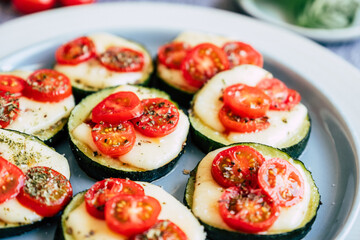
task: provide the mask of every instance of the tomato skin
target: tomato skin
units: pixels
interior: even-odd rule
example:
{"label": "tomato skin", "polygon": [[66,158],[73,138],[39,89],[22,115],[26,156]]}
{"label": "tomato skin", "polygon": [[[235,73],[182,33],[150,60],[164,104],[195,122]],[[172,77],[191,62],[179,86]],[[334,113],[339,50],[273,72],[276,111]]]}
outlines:
{"label": "tomato skin", "polygon": [[268,117],[265,116],[260,118],[251,119],[247,117],[241,117],[234,114],[228,107],[225,106],[220,109],[218,116],[220,121],[226,129],[228,131],[232,131],[242,133],[246,133],[264,130],[270,126],[270,124],[268,121]]}
{"label": "tomato skin", "polygon": [[20,77],[19,77],[12,75],[0,75],[0,92],[4,93],[8,92],[12,94],[16,94],[19,96],[21,96],[25,84],[25,80]]}
{"label": "tomato skin", "polygon": [[137,131],[148,137],[162,137],[174,132],[178,123],[180,114],[176,106],[168,100],[161,98],[142,99],[142,103],[144,107],[144,113],[138,118],[132,120],[133,123]]}
{"label": "tomato skin", "polygon": [[223,98],[224,104],[230,108],[234,114],[243,117],[253,118],[257,118],[265,116],[270,106],[271,100],[269,96],[264,93],[261,89],[254,87],[248,86],[244,84],[235,84],[228,87],[224,90]]}
{"label": "tomato skin", "polygon": [[103,53],[98,56],[100,62],[103,66],[112,71],[121,72],[134,72],[141,71],[144,66],[144,55],[140,52],[129,48],[117,47],[110,47]]}
{"label": "tomato skin", "polygon": [[189,44],[182,42],[172,42],[161,46],[158,51],[158,61],[162,64],[171,69],[175,69],[180,70],[182,61],[190,50],[191,48]]}
{"label": "tomato skin", "polygon": [[15,95],[17,94],[9,94],[8,92],[4,94],[0,94],[0,126],[1,128],[5,128],[10,124],[18,117],[19,109],[19,100],[18,96]]}
{"label": "tomato skin", "polygon": [[65,6],[71,6],[76,5],[89,4],[94,3],[97,1],[95,0],[60,0],[60,3]]}
{"label": "tomato skin", "polygon": [[95,46],[91,39],[85,36],[74,39],[62,45],[57,49],[55,53],[55,57],[56,61],[60,64],[72,65],[76,65],[80,63],[88,60],[95,57],[96,55],[96,51]]}
{"label": "tomato skin", "polygon": [[235,146],[222,151],[216,155],[212,163],[211,172],[214,179],[217,183],[223,187],[240,186],[247,187],[251,186],[253,187],[257,187],[257,176],[258,170],[262,164],[265,160],[263,156],[257,151],[253,148],[248,146],[241,145],[239,146]]}
{"label": "tomato skin", "polygon": [[267,230],[276,220],[279,215],[279,207],[276,202],[273,201],[263,193],[261,189],[240,189],[236,187],[230,187],[225,190],[219,201],[219,211],[222,218],[228,226],[236,230],[248,233],[256,233]]}
{"label": "tomato skin", "polygon": [[136,139],[135,131],[132,123],[128,122],[123,122],[118,125],[113,125],[105,123],[103,124],[96,124],[92,129],[92,134],[93,140],[100,152],[111,157],[115,158],[125,154],[129,152],[133,147],[135,143]]}
{"label": "tomato skin", "polygon": [[9,200],[14,198],[19,194],[20,190],[23,186],[25,181],[25,174],[15,165],[0,156],[0,204],[1,204]]}
{"label": "tomato skin", "polygon": [[85,200],[86,208],[89,214],[96,218],[101,219],[105,219],[104,208],[105,210],[105,203],[114,197],[120,194],[141,195],[145,195],[143,187],[139,184],[130,180],[126,179],[113,178],[109,178],[101,181],[96,182],[86,193],[84,198]]}
{"label": "tomato skin", "polygon": [[72,94],[72,89],[70,81],[68,77],[61,73],[54,70],[48,69],[42,69],[35,71],[26,79],[26,83],[24,88],[23,95],[27,97],[36,101],[45,102],[58,102],[68,97]]}
{"label": "tomato skin", "polygon": [[135,93],[131,92],[117,92],[112,94],[107,97],[94,107],[92,111],[92,121],[99,123],[103,122],[113,124],[118,124],[124,121],[132,119],[140,116],[143,112],[143,107],[139,98]]}
{"label": "tomato skin", "polygon": [[141,233],[147,230],[156,223],[161,210],[161,206],[158,200],[150,196],[140,195],[119,195],[106,202],[105,207],[105,219],[107,224],[109,228],[115,232],[119,233],[126,236],[132,236],[136,234]]}
{"label": "tomato skin", "polygon": [[278,202],[280,206],[285,207],[293,206],[297,203],[303,198],[304,192],[304,181],[299,171],[291,164],[287,161],[283,159],[277,158],[273,158],[266,161],[260,168],[258,174],[258,181],[260,186],[274,201]]}
{"label": "tomato skin", "polygon": [[42,166],[38,166],[29,169],[26,173],[26,178],[24,186],[21,190],[16,199],[24,206],[31,209],[41,216],[46,217],[50,217],[55,216],[58,212],[62,210],[71,199],[73,192],[72,187],[69,180],[64,176],[60,173],[48,167]]}
{"label": "tomato skin", "polygon": [[232,42],[228,42],[224,44],[223,49],[227,56],[229,61],[230,67],[231,68],[232,68],[239,65],[246,64],[257,65],[255,66],[263,67],[263,58],[261,54],[252,47],[252,46],[242,42],[236,41]]}
{"label": "tomato skin", "polygon": [[54,0],[12,0],[13,5],[15,9],[19,12],[23,14],[28,14],[37,12],[47,10],[55,6],[56,1]]}
{"label": "tomato skin", "polygon": [[185,233],[175,224],[169,220],[160,220],[148,230],[129,239],[134,240],[160,240],[158,239],[167,240],[186,240],[188,239]]}
{"label": "tomato skin", "polygon": [[191,86],[199,88],[212,77],[219,72],[229,69],[229,63],[226,55],[222,49],[213,44],[209,43],[204,43],[196,46],[188,53],[184,59],[181,64],[181,68],[183,75],[185,79]]}

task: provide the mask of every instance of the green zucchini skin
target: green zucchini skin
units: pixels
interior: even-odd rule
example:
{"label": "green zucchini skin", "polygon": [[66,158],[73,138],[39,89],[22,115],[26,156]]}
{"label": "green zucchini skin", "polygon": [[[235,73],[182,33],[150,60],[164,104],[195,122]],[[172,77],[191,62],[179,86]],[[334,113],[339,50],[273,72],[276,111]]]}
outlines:
{"label": "green zucchini skin", "polygon": [[[320,196],[318,188],[315,183],[310,171],[307,170],[302,162],[299,160],[294,159],[295,162],[302,165],[303,169],[307,171],[309,176],[315,187],[318,200],[316,209],[311,219],[302,227],[289,232],[268,235],[252,234],[230,231],[224,229],[220,229],[210,225],[198,219],[205,229],[209,238],[213,240],[236,239],[263,240],[294,240],[301,239],[310,231],[313,224],[316,218],[318,210],[320,206]],[[193,203],[193,195],[195,188],[195,181],[197,169],[197,165],[191,172],[186,187],[183,202],[191,211]],[[276,155],[276,157],[281,156],[285,156],[289,159],[291,158],[288,154],[280,150],[266,145],[255,143],[244,143],[240,144],[233,144],[229,146],[245,145],[263,148],[279,153],[281,155]]]}
{"label": "green zucchini skin", "polygon": [[9,237],[20,235],[35,229],[39,227],[44,224],[45,224],[46,220],[47,219],[43,219],[43,220],[29,224],[15,226],[9,227],[0,228],[0,238],[4,238]]}

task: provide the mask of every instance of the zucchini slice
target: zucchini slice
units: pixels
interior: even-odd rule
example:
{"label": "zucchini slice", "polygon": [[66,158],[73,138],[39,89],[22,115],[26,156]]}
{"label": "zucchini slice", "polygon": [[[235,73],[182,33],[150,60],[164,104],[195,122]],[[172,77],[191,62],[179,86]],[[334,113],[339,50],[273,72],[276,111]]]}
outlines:
{"label": "zucchini slice", "polygon": [[[25,173],[30,167],[39,166],[47,166],[61,173],[69,179],[70,177],[70,171],[67,159],[53,149],[47,146],[44,142],[33,136],[13,130],[0,129],[0,150],[1,156],[19,167]],[[4,237],[8,237],[21,234],[36,228],[47,222],[54,221],[57,217],[48,218],[44,218],[34,214],[31,210],[26,209],[20,205],[16,199],[11,199],[0,205],[0,238]],[[9,219],[18,219],[15,221],[9,221]]]}
{"label": "zucchini slice", "polygon": [[[187,116],[179,109],[180,117],[179,122],[174,132],[161,138],[149,138],[137,133],[135,146],[130,152],[116,159],[102,154],[97,149],[92,140],[91,131],[87,130],[83,132],[79,130],[83,126],[90,115],[93,108],[103,99],[109,95],[117,91],[132,91],[136,93],[140,99],[145,98],[159,97],[167,99],[170,99],[166,93],[155,89],[136,86],[125,85],[114,88],[105,89],[89,96],[84,99],[74,108],[69,119],[68,125],[68,129],[70,137],[70,146],[80,167],[91,177],[95,179],[101,179],[111,177],[128,178],[132,180],[152,181],[165,175],[172,170],[182,154],[184,150],[189,129],[189,122]],[[155,162],[154,167],[150,166],[145,167],[141,162]]]}
{"label": "zucchini slice", "polygon": [[303,104],[299,103],[291,111],[273,111],[269,110],[266,115],[269,117],[270,127],[264,130],[248,133],[238,133],[234,132],[226,133],[224,127],[218,117],[218,113],[224,103],[221,101],[222,93],[222,89],[228,86],[239,83],[243,83],[254,87],[260,80],[272,77],[271,73],[259,67],[251,65],[241,65],[230,70],[222,72],[216,75],[209,81],[203,87],[194,97],[192,102],[192,106],[189,112],[193,139],[200,149],[206,153],[215,149],[235,143],[244,142],[256,142],[272,146],[280,149],[295,158],[300,156],[307,144],[310,135],[311,125],[310,117],[306,108]]}
{"label": "zucchini slice", "polygon": [[[104,239],[128,239],[113,232],[107,228],[105,221],[96,219],[88,214],[85,207],[84,198],[86,191],[77,194],[64,210],[58,225],[55,235],[55,240],[75,240],[79,238],[86,239],[86,236],[90,234],[93,239],[101,238]],[[159,219],[168,219],[180,227],[190,239],[197,240],[205,240],[205,235],[204,228],[192,214],[188,209],[172,196],[160,187],[146,182],[136,182],[144,186],[145,194],[153,197],[159,200],[162,209],[160,214]]]}
{"label": "zucchini slice", "polygon": [[153,71],[153,65],[151,56],[148,50],[141,44],[121,37],[106,33],[98,33],[87,36],[94,42],[97,54],[100,54],[110,47],[121,47],[131,49],[139,52],[143,54],[144,64],[142,70],[134,72],[118,72],[110,70],[102,66],[100,62],[95,58],[89,60],[75,65],[68,65],[56,63],[54,69],[65,74],[70,78],[73,88],[74,95],[77,102],[86,96],[102,89],[126,84],[147,85],[150,83],[150,77]]}
{"label": "zucchini slice", "polygon": [[[211,175],[211,165],[212,161],[217,154],[228,147],[218,149],[207,154],[195,169],[191,173],[188,181],[186,187],[184,199],[185,204],[192,210],[194,214],[204,226],[207,232],[209,238],[216,240],[231,239],[257,239],[261,240],[266,239],[302,239],[310,230],[312,225],[315,220],[320,203],[320,197],[318,189],[310,173],[301,161],[293,159],[287,154],[275,148],[261,144],[249,143],[244,143],[240,144],[235,144],[230,146],[243,145],[247,145],[252,147],[261,153],[266,159],[271,158],[282,158],[292,163],[302,174],[305,184],[305,194],[303,200],[298,204],[304,204],[297,210],[302,210],[304,206],[308,209],[304,215],[298,214],[302,218],[297,220],[295,227],[287,226],[281,226],[284,222],[292,222],[294,215],[289,216],[289,214],[284,217],[281,224],[278,223],[275,228],[270,227],[267,232],[262,232],[258,234],[252,234],[240,232],[230,228],[223,221],[218,211],[217,203],[218,196],[222,194],[221,188],[213,179]],[[287,217],[293,218],[289,221],[286,221]],[[201,188],[206,188],[206,191],[201,191]],[[206,193],[205,196],[201,194]],[[208,215],[204,214],[206,211]],[[277,223],[276,221],[273,226]],[[280,216],[281,218],[281,209]]]}

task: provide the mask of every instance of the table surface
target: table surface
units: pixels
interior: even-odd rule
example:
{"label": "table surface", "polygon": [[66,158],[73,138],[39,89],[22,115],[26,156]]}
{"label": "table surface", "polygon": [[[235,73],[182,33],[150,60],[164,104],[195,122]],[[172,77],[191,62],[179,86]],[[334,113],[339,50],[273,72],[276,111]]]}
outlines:
{"label": "table surface", "polygon": [[[98,3],[107,2],[115,2],[138,1],[167,2],[179,3],[196,5],[201,6],[221,9],[229,11],[235,12],[246,15],[238,6],[235,1],[227,0],[97,0]],[[341,57],[360,70],[360,39],[351,41],[335,43],[318,43],[320,44],[333,52],[337,55]],[[18,13],[12,8],[10,0],[0,0],[0,25],[10,20],[22,16]],[[359,215],[354,225],[349,234],[346,238],[350,240],[360,239],[360,217]]]}

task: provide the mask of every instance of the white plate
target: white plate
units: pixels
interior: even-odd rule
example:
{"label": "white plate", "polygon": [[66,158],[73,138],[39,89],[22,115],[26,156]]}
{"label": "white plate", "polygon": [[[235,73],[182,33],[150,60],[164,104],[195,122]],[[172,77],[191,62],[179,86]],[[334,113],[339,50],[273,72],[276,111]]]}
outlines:
{"label": "white plate", "polygon": [[[159,46],[175,37],[182,30],[193,30],[210,32],[238,39],[250,43],[264,55],[266,69],[301,93],[303,103],[308,107],[312,121],[312,130],[308,146],[300,158],[311,171],[320,192],[322,204],[312,229],[305,239],[332,239],[339,238],[356,239],[359,230],[353,229],[350,235],[347,235],[355,221],[359,206],[360,193],[359,189],[360,129],[359,125],[360,113],[357,103],[360,86],[360,72],[352,66],[329,51],[315,43],[284,30],[235,13],[207,8],[184,5],[140,3],[111,3],[58,9],[23,17],[0,26],[0,71],[23,68],[28,69],[51,67],[54,62],[54,50],[63,42],[83,34],[101,31],[108,31],[140,42],[148,48],[154,57]],[[186,151],[172,172],[155,182],[182,201],[187,176],[182,173],[183,169],[191,170],[204,155],[189,140]],[[75,193],[87,188],[95,182],[79,169],[69,148],[67,140],[65,140],[55,148],[69,159],[72,175],[71,180]],[[40,229],[12,239],[50,239],[54,233],[54,223]]]}
{"label": "white plate", "polygon": [[360,9],[357,17],[352,25],[346,28],[338,29],[323,29],[307,28],[295,25],[290,18],[287,13],[283,11],[280,7],[273,2],[268,0],[235,0],[244,11],[253,16],[262,20],[279,25],[280,26],[301,34],[319,42],[336,42],[353,40],[360,37]]}

